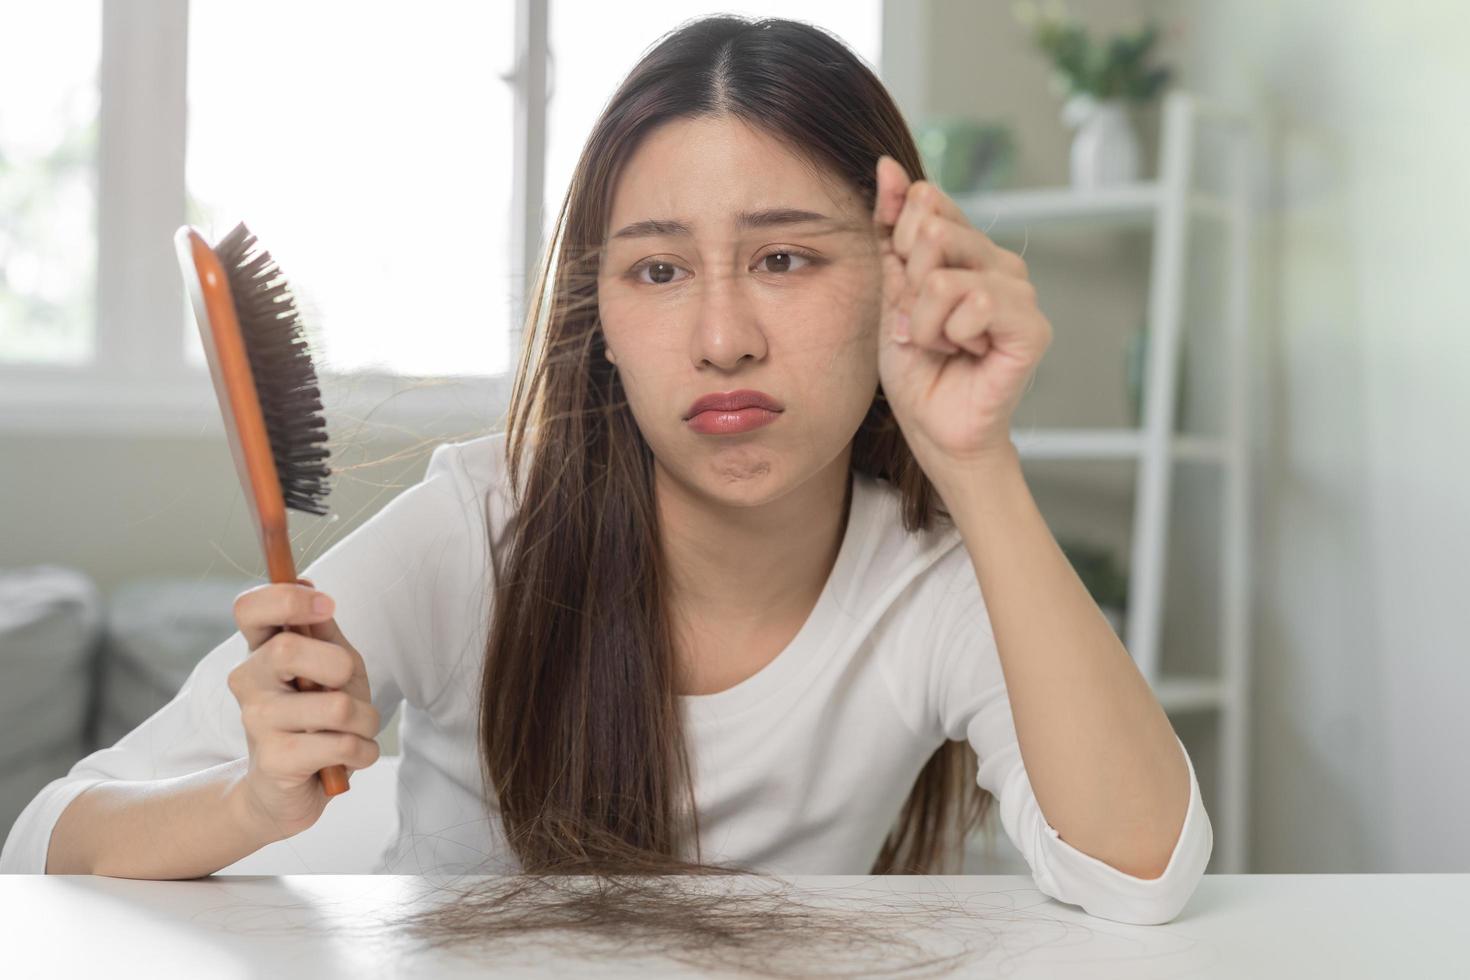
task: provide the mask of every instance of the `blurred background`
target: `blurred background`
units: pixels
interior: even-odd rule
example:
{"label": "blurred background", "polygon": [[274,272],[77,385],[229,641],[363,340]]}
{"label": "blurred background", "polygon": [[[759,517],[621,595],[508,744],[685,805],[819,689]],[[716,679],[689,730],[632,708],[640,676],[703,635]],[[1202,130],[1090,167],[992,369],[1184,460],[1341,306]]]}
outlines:
{"label": "blurred background", "polygon": [[[170,699],[195,662],[233,632],[233,597],[266,580],[171,242],[186,221],[215,241],[242,219],[271,247],[317,340],[334,471],[330,518],[291,515],[300,568],[421,477],[433,446],[501,428],[527,287],[586,133],[624,73],[664,32],[713,12],[798,18],[836,33],[878,73],[904,110],[933,179],[1000,243],[1024,253],[1056,338],[1014,421],[1029,481],[1055,535],[1157,691],[1192,756],[1216,833],[1211,872],[1428,872],[1470,870],[1470,780],[1459,749],[1470,742],[1465,550],[1470,544],[1470,303],[1457,262],[1470,257],[1470,8],[1456,2],[1336,3],[1319,0],[1008,2],[981,0],[795,0],[654,5],[574,0],[385,3],[0,0],[0,828],[84,754],[114,742]],[[349,795],[359,839],[386,833],[393,784]],[[1024,871],[1003,838],[975,845],[968,871]],[[384,764],[398,748],[390,723]]]}

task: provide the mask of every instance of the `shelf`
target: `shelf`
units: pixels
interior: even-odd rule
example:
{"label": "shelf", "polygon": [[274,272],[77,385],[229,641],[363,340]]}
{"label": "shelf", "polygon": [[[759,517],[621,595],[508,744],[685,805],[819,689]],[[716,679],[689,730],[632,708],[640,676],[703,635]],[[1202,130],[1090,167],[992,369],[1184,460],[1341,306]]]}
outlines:
{"label": "shelf", "polygon": [[[1131,429],[1046,429],[1012,433],[1012,439],[1022,459],[1053,460],[1092,460],[1139,459],[1143,456],[1147,442],[1144,430]],[[1215,436],[1177,435],[1171,440],[1174,459],[1187,461],[1220,462],[1227,458],[1227,448],[1223,440]]]}
{"label": "shelf", "polygon": [[1208,677],[1169,677],[1160,680],[1152,687],[1163,709],[1170,713],[1209,711],[1220,707],[1224,699],[1223,686],[1219,680]]}
{"label": "shelf", "polygon": [[[955,201],[974,225],[986,233],[1018,230],[1037,225],[1095,226],[1115,228],[1147,227],[1153,225],[1165,197],[1159,181],[1150,180],[1085,191],[1064,187],[1029,189],[954,196]],[[1191,213],[1202,217],[1219,219],[1228,214],[1224,202],[1210,194],[1192,193],[1188,199]]]}

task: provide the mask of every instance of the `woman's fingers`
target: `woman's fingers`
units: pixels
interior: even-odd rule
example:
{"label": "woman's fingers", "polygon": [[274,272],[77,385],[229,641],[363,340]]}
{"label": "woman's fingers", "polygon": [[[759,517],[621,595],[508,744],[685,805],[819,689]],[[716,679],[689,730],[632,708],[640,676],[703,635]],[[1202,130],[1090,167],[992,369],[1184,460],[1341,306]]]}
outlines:
{"label": "woman's fingers", "polygon": [[380,748],[375,740],[343,732],[285,732],[261,743],[255,752],[256,762],[263,773],[278,779],[303,780],[327,767],[340,764],[353,769],[363,769],[379,759]]}
{"label": "woman's fingers", "polygon": [[380,714],[372,704],[355,698],[343,691],[301,692],[281,692],[268,698],[255,710],[258,714],[257,721],[264,724],[269,730],[291,732],[344,732],[368,739],[375,739],[380,729]]}
{"label": "woman's fingers", "polygon": [[906,257],[912,249],[927,215],[935,215],[947,221],[968,227],[972,227],[962,209],[933,183],[926,180],[920,180],[909,184],[906,189],[901,213],[897,217],[894,227],[894,244],[897,251]]}
{"label": "woman's fingers", "polygon": [[268,673],[268,685],[280,690],[291,689],[291,682],[296,678],[304,678],[328,689],[337,689],[347,686],[360,666],[360,658],[339,644],[298,634],[290,631],[282,631],[275,636],[260,650],[262,667]]}
{"label": "woman's fingers", "polygon": [[[335,610],[335,605],[331,598],[310,587],[294,583],[268,583],[248,590],[237,596],[234,606],[234,618],[251,651],[255,650],[287,625],[308,625],[329,619]],[[328,608],[318,611],[313,602],[320,597],[326,600]]]}
{"label": "woman's fingers", "polygon": [[875,220],[878,224],[892,227],[897,221],[904,204],[905,196],[910,184],[910,180],[903,166],[895,159],[885,154],[879,157],[876,168]]}

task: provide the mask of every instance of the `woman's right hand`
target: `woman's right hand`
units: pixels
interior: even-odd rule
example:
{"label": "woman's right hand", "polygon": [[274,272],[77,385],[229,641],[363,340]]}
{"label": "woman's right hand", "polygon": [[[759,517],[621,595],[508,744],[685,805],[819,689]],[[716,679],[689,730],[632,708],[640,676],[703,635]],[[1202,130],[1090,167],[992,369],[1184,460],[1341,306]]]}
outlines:
{"label": "woman's right hand", "polygon": [[[379,713],[372,702],[363,658],[339,630],[330,610],[314,612],[312,600],[321,595],[303,578],[297,583],[267,583],[238,595],[233,615],[251,653],[229,673],[228,686],[239,703],[249,751],[248,769],[240,788],[250,817],[270,840],[288,838],[315,824],[329,800],[316,773],[339,763],[349,772],[369,766],[378,759]],[[298,691],[291,681],[300,676],[326,688],[319,691]],[[310,633],[309,637],[283,628],[287,625],[303,625]]]}

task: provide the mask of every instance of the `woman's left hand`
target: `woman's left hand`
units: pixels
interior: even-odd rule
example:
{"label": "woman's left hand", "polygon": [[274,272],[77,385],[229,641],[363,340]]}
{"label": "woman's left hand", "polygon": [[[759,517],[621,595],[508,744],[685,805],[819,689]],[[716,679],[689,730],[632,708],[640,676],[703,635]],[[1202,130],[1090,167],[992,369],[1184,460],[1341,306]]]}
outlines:
{"label": "woman's left hand", "polygon": [[971,225],[961,209],[935,185],[926,181],[912,182],[896,159],[883,155],[877,161],[877,189],[874,218],[879,230],[883,287],[878,349],[880,384],[913,454],[932,480],[942,471],[981,465],[1011,449],[1010,420],[1027,383],[1051,341],[1052,326],[1038,308],[1026,264],[1018,254],[1000,247]]}

